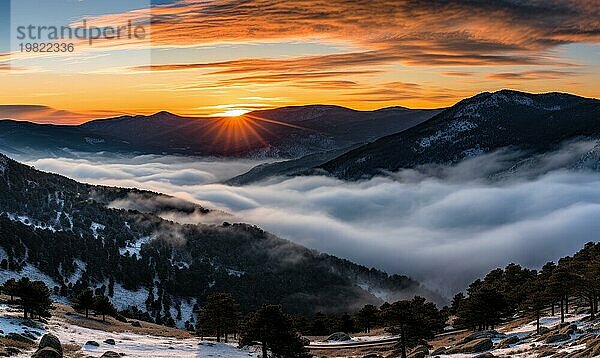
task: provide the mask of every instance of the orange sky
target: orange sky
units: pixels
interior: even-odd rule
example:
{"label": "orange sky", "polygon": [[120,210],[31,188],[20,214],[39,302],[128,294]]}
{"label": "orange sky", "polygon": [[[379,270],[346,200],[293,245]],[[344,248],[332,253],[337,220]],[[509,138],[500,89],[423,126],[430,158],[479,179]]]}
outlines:
{"label": "orange sky", "polygon": [[[82,45],[71,55],[36,56],[13,52],[10,63],[0,56],[0,105],[41,105],[46,107],[0,107],[0,116],[41,122],[72,123],[123,113],[150,113],[166,110],[185,115],[238,114],[248,110],[292,105],[322,103],[342,105],[358,109],[372,109],[396,105],[431,108],[451,105],[460,99],[480,92],[508,88],[534,92],[561,91],[591,97],[600,97],[600,6],[596,0],[556,0],[521,2],[420,0],[324,1],[316,0],[286,1],[281,0],[235,1],[220,0],[210,1],[175,0],[152,7],[151,39],[144,43],[105,41],[91,47]],[[112,24],[149,15],[147,11],[110,13],[94,18],[95,23]]]}

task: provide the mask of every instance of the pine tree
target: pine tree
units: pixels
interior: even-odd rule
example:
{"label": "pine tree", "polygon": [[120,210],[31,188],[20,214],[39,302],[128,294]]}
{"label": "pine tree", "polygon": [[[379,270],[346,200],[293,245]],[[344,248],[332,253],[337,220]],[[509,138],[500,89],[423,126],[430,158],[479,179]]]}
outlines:
{"label": "pine tree", "polygon": [[407,349],[418,345],[422,340],[433,338],[435,334],[443,329],[446,319],[434,303],[428,302],[423,298],[418,296],[410,300],[397,301],[381,312],[384,319],[389,333],[400,336],[400,340],[398,346],[402,358],[407,358]]}
{"label": "pine tree", "polygon": [[347,333],[353,333],[356,331],[355,322],[351,316],[347,314],[345,314],[340,317],[338,324],[338,331],[344,332]]}
{"label": "pine tree", "polygon": [[86,288],[75,298],[73,307],[77,310],[85,311],[85,317],[88,318],[89,316],[89,310],[94,308],[94,295],[91,289]]}
{"label": "pine tree", "polygon": [[547,283],[543,281],[541,276],[539,275],[527,281],[525,286],[526,288],[525,292],[526,298],[521,304],[522,308],[535,314],[536,320],[536,332],[540,334],[540,319],[542,310],[550,303],[550,299],[545,289]]}
{"label": "pine tree", "polygon": [[260,342],[262,349],[262,357],[267,358],[270,350],[273,358],[307,358],[311,356],[305,347],[306,341],[295,330],[291,319],[283,313],[281,306],[269,305],[265,305],[256,312],[249,315],[244,323],[240,343],[241,346],[248,346],[252,345],[256,342]]}
{"label": "pine tree", "polygon": [[231,294],[220,292],[209,294],[205,305],[201,310],[199,321],[201,329],[205,330],[208,329],[214,331],[217,337],[217,342],[220,342],[224,334],[226,342],[228,338],[228,333],[231,333],[236,327],[239,320],[239,306]]}
{"label": "pine tree", "polygon": [[41,281],[31,281],[25,277],[16,282],[16,288],[13,295],[20,298],[19,304],[22,306],[24,318],[46,317],[50,317],[50,311],[52,308],[52,302],[50,298],[51,293],[48,287]]}
{"label": "pine tree", "polygon": [[14,301],[14,298],[17,294],[17,290],[18,288],[17,283],[15,279],[10,279],[5,282],[1,288],[3,293],[9,296],[11,301]]}
{"label": "pine tree", "polygon": [[379,312],[377,307],[373,305],[365,305],[356,315],[356,320],[361,328],[365,333],[369,333],[376,323],[378,318],[378,314]]}
{"label": "pine tree", "polygon": [[459,311],[461,306],[464,302],[465,300],[465,296],[463,292],[458,292],[453,298],[452,303],[451,301],[450,312],[451,314],[456,315]]}
{"label": "pine tree", "polygon": [[103,322],[105,322],[105,315],[113,315],[116,313],[116,309],[112,304],[107,296],[101,295],[96,295],[93,300],[93,310],[98,314],[102,315]]}

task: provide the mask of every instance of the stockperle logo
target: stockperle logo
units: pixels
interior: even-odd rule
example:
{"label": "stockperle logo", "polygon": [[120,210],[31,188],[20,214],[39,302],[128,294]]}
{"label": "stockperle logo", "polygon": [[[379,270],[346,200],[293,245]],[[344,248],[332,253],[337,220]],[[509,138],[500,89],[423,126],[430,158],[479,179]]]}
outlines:
{"label": "stockperle logo", "polygon": [[9,14],[4,37],[9,39],[10,65],[14,71],[84,72],[101,71],[107,67],[117,67],[140,66],[150,64],[150,44],[151,36],[150,17],[151,5],[149,0],[13,0],[2,9],[5,17]]}

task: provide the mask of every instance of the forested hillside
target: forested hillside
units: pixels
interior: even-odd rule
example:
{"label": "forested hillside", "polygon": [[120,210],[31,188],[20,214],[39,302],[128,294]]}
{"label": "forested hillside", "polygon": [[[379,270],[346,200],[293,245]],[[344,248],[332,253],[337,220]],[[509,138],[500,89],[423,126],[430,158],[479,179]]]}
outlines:
{"label": "forested hillside", "polygon": [[503,149],[513,150],[515,154],[505,170],[534,155],[544,154],[558,149],[561,144],[570,141],[600,138],[600,101],[561,93],[533,94],[504,90],[493,93],[485,92],[461,101],[430,119],[403,132],[387,136],[355,149],[319,166],[318,169],[344,179],[360,179],[408,168],[416,168],[429,165],[452,165],[466,159]]}
{"label": "forested hillside", "polygon": [[[406,276],[390,275],[331,256],[312,251],[276,237],[256,227],[245,224],[182,225],[162,219],[153,212],[168,210],[201,214],[209,212],[205,208],[154,193],[87,185],[57,175],[42,173],[0,155],[0,276],[9,277],[25,272],[45,276],[56,294],[71,297],[85,286],[100,287],[122,308],[132,305],[143,315],[145,311],[158,322],[172,317],[181,324],[188,319],[196,303],[212,291],[232,292],[245,311],[267,303],[283,304],[287,311],[306,313],[318,311],[344,311],[366,303],[382,303],[380,299],[358,286],[367,287],[374,292],[386,292],[395,297],[417,293],[436,297]],[[142,206],[145,212],[107,207],[116,200],[141,200],[147,203],[152,200],[157,204]]]}

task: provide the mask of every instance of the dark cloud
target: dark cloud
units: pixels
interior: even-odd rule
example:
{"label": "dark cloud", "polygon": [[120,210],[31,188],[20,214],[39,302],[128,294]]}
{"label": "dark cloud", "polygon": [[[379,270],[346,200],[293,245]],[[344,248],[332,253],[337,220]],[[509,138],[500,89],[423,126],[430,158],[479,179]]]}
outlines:
{"label": "dark cloud", "polygon": [[519,81],[524,80],[542,80],[561,79],[569,77],[581,75],[580,73],[576,72],[569,71],[547,70],[531,70],[533,71],[513,72],[508,72],[492,74],[486,76],[491,79],[502,80],[515,80]]}
{"label": "dark cloud", "polygon": [[[81,123],[83,121],[90,119],[88,115],[53,108],[48,106],[38,105],[0,105],[0,119],[9,119],[33,121],[40,123],[69,124]],[[0,66],[0,72],[2,69]]]}

